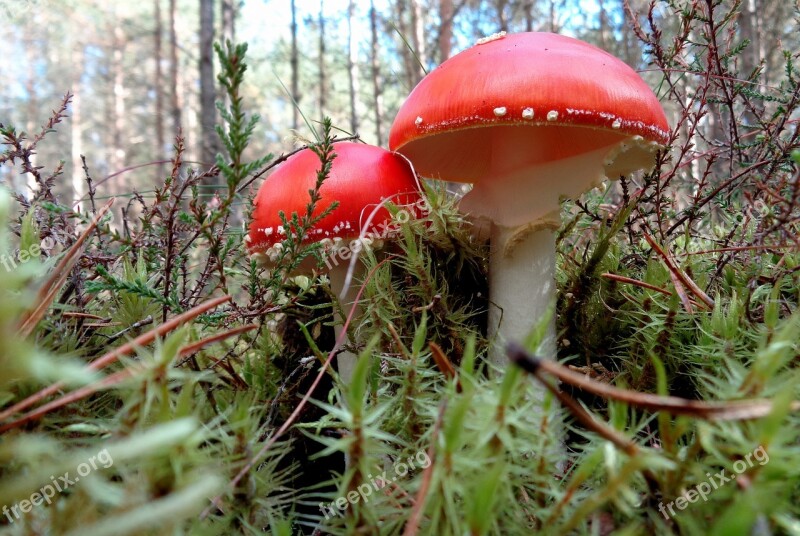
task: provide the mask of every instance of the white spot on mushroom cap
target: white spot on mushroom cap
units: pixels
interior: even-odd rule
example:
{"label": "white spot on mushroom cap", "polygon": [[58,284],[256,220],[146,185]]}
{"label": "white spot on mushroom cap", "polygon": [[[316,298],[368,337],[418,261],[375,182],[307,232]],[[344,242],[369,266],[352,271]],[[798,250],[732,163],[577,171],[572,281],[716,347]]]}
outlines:
{"label": "white spot on mushroom cap", "polygon": [[556,121],[558,118],[558,111],[554,110],[552,110],[548,112],[547,116],[547,120],[550,121]]}
{"label": "white spot on mushroom cap", "polygon": [[614,129],[618,129],[622,127],[621,126],[622,124],[620,119],[616,119],[612,124],[612,128]]}
{"label": "white spot on mushroom cap", "polygon": [[503,31],[484,37],[480,39],[476,42],[476,46],[485,44],[490,42],[504,38],[506,35],[506,31]]}
{"label": "white spot on mushroom cap", "polygon": [[507,111],[507,107],[498,107],[493,110],[495,116],[501,117],[506,115]]}
{"label": "white spot on mushroom cap", "polygon": [[418,116],[415,120],[415,125],[419,126],[420,125],[422,124],[423,120],[421,116]]}
{"label": "white spot on mushroom cap", "polygon": [[534,116],[534,112],[533,108],[529,107],[523,109],[522,114],[522,118],[525,119],[532,119]]}

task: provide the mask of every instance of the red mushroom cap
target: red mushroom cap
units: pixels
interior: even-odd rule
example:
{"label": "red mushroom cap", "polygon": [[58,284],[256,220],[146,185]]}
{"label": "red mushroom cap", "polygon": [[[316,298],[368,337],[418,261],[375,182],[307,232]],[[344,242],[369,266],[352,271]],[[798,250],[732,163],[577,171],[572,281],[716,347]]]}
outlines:
{"label": "red mushroom cap", "polygon": [[[375,146],[349,142],[341,142],[334,145],[335,156],[330,173],[320,189],[321,200],[315,205],[314,216],[319,215],[335,201],[339,203],[335,209],[315,225],[304,238],[306,242],[356,239],[364,232],[381,237],[392,217],[386,208],[380,206],[369,221],[372,212],[386,199],[399,206],[416,204],[421,200],[420,187],[412,166],[403,156]],[[310,201],[309,190],[314,189],[321,163],[316,153],[308,148],[293,155],[278,167],[262,184],[256,196],[248,235],[246,242],[250,253],[266,253],[284,240],[286,231],[279,215],[282,210],[289,221],[293,212],[304,215]]]}
{"label": "red mushroom cap", "polygon": [[557,226],[558,199],[574,198],[607,178],[614,178],[654,166],[656,152],[669,141],[669,129],[663,109],[654,93],[631,67],[601,49],[576,39],[551,33],[530,32],[508,35],[503,33],[487,38],[444,62],[421,81],[402,105],[390,131],[390,148],[407,156],[422,177],[474,183],[474,188],[460,201],[461,210],[477,218],[484,218],[506,227]]}
{"label": "red mushroom cap", "polygon": [[[636,135],[661,145],[667,144],[669,127],[663,110],[656,96],[634,70],[622,61],[595,46],[570,37],[545,32],[529,32],[509,35],[501,34],[488,38],[447,60],[420,82],[405,101],[392,125],[389,142],[390,148],[407,155],[420,175],[454,181],[472,182],[480,179],[490,159],[491,146],[482,130],[487,127],[546,126],[548,130],[540,135],[533,129],[517,129],[511,136],[529,136],[530,159],[539,162],[565,158],[613,143],[622,138]],[[596,129],[609,132],[607,136],[598,137]]]}

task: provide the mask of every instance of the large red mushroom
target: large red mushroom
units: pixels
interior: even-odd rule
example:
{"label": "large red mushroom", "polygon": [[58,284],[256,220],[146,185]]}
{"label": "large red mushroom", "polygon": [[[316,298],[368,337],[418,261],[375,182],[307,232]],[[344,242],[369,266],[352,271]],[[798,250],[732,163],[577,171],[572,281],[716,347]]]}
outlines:
{"label": "large red mushroom", "polygon": [[[412,167],[405,157],[378,147],[353,142],[342,142],[334,145],[335,155],[329,175],[320,188],[321,199],[315,206],[314,213],[316,217],[337,201],[336,208],[316,224],[304,237],[304,242],[321,242],[332,291],[340,297],[342,307],[345,311],[354,303],[356,284],[345,282],[352,258],[365,248],[381,248],[396,226],[385,204],[390,202],[404,210],[412,212],[421,205],[420,185]],[[281,211],[289,221],[292,213],[305,214],[310,200],[309,191],[314,188],[321,165],[319,156],[310,149],[304,149],[283,162],[262,184],[257,194],[248,235],[244,238],[252,257],[266,265],[273,265],[281,256],[287,234],[295,230],[285,228],[280,217]],[[355,357],[350,352],[341,352],[338,359],[338,371],[345,381],[349,380]],[[341,333],[341,324],[337,324],[337,341]]]}
{"label": "large red mushroom", "polygon": [[[417,85],[400,109],[390,131],[390,148],[408,156],[420,176],[474,184],[459,206],[472,217],[491,222],[490,297],[489,333],[496,338],[490,358],[497,363],[504,362],[503,349],[508,340],[521,340],[555,303],[555,255],[554,230],[560,226],[559,201],[563,198],[576,198],[606,178],[612,179],[654,166],[656,153],[666,145],[670,134],[665,114],[656,96],[633,69],[607,52],[577,39],[550,33],[498,34],[488,38],[444,62]],[[541,352],[555,357],[555,323],[553,319]]]}

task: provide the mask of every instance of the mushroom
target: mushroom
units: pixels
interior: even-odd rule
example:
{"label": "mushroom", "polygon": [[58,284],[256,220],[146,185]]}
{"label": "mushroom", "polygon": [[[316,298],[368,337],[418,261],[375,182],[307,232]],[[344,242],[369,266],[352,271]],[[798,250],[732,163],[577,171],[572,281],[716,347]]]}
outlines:
{"label": "mushroom", "polygon": [[[489,336],[495,340],[489,355],[492,363],[505,363],[503,348],[509,340],[522,340],[555,303],[555,230],[560,226],[559,203],[562,198],[576,198],[606,178],[614,179],[654,165],[656,152],[667,144],[669,133],[665,114],[656,96],[632,68],[605,51],[577,39],[550,33],[533,32],[489,37],[441,64],[418,84],[401,107],[390,131],[390,148],[408,157],[421,177],[471,183],[475,186],[460,201],[460,209],[478,221],[491,224]],[[555,358],[555,314],[539,352]]]}
{"label": "mushroom", "polygon": [[[355,301],[357,286],[346,282],[351,261],[363,248],[381,249],[385,239],[390,238],[395,227],[390,213],[384,206],[387,200],[398,206],[420,207],[420,186],[413,169],[405,157],[381,148],[359,143],[341,142],[334,145],[335,155],[329,175],[320,188],[320,201],[316,204],[313,215],[317,216],[330,207],[334,201],[338,202],[336,208],[313,226],[304,237],[304,241],[321,243],[325,260],[323,271],[327,271],[333,293],[339,297],[343,310],[347,310]],[[245,240],[251,256],[264,265],[273,266],[280,258],[287,232],[279,215],[281,211],[290,222],[292,213],[305,214],[310,200],[309,191],[314,189],[321,164],[319,156],[310,149],[304,149],[288,158],[263,182],[256,196],[252,218]],[[345,382],[349,382],[355,362],[355,355],[344,350],[337,358],[338,371]],[[343,324],[336,323],[337,341],[341,341]],[[308,273],[314,268],[309,261],[301,266]]]}

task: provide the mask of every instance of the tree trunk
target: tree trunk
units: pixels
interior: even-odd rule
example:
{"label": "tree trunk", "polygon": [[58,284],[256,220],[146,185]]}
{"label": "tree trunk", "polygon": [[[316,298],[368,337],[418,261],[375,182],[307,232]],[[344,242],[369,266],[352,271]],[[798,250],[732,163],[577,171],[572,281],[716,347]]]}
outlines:
{"label": "tree trunk", "polygon": [[400,55],[402,59],[407,89],[409,91],[416,85],[415,78],[415,65],[409,46],[409,38],[408,25],[406,21],[406,0],[400,0],[396,1],[395,28],[400,35]]}
{"label": "tree trunk", "polygon": [[427,63],[427,50],[425,38],[425,31],[424,16],[420,0],[411,0],[411,9],[413,33],[412,33],[414,49],[417,57],[414,63],[414,86],[418,83],[425,74],[425,66]]}
{"label": "tree trunk", "polygon": [[438,40],[439,56],[439,63],[443,62],[449,58],[451,54],[452,41],[453,35],[452,26],[454,14],[453,0],[440,0],[439,7],[439,12],[440,24]]}
{"label": "tree trunk", "polygon": [[378,29],[377,12],[374,5],[374,0],[370,0],[370,17],[371,39],[371,71],[373,90],[373,101],[376,142],[379,146],[383,144],[382,131],[382,123],[383,105],[380,66],[379,62]]}
{"label": "tree trunk", "polygon": [[318,23],[319,25],[318,60],[319,110],[319,114],[321,119],[325,117],[326,101],[326,95],[327,91],[326,84],[325,57],[325,29],[324,6],[324,0],[320,0],[319,5]]}
{"label": "tree trunk", "polygon": [[73,94],[71,105],[71,119],[69,124],[71,133],[71,150],[72,172],[71,180],[72,184],[73,209],[80,213],[83,209],[81,200],[85,194],[85,179],[82,166],[81,154],[83,153],[82,136],[82,99],[83,89],[81,84],[85,63],[85,59],[82,45],[73,47],[72,63],[75,70],[72,90]]}
{"label": "tree trunk", "polygon": [[355,4],[354,0],[350,0],[348,7],[348,17],[347,21],[348,31],[348,55],[347,64],[349,87],[350,113],[350,129],[352,134],[356,134],[359,126],[359,115],[357,110],[359,86],[359,77],[357,59],[357,44],[356,37],[353,31],[353,20],[355,13]]}
{"label": "tree trunk", "polygon": [[[111,68],[112,84],[113,111],[111,157],[110,159],[111,173],[120,172],[126,164],[126,152],[123,138],[126,128],[125,76],[123,60],[126,41],[120,20],[115,20],[113,31],[113,47]],[[115,179],[109,186],[112,194],[121,192],[121,188],[117,188],[119,181]]]}
{"label": "tree trunk", "polygon": [[758,67],[761,61],[760,48],[759,44],[760,40],[760,34],[758,26],[758,14],[755,0],[745,0],[740,7],[739,20],[739,26],[742,38],[750,41],[750,45],[740,54],[741,62],[740,75],[742,79],[749,77],[752,72]]}
{"label": "tree trunk", "polygon": [[[26,90],[27,98],[27,108],[26,113],[27,119],[25,127],[25,131],[29,139],[36,135],[37,127],[37,122],[39,115],[39,108],[37,86],[36,59],[37,51],[32,42],[25,49],[27,68]],[[28,200],[34,197],[39,188],[33,174],[26,173],[21,181],[21,188],[24,192],[23,196]],[[32,165],[36,166],[38,158],[36,153],[30,155],[30,160]]]}
{"label": "tree trunk", "polygon": [[497,12],[499,31],[508,32],[508,22],[505,11],[506,11],[507,0],[497,0]]}
{"label": "tree trunk", "polygon": [[214,22],[214,0],[200,0],[199,66],[200,76],[200,94],[201,160],[204,166],[210,166],[214,164],[216,155],[219,151],[218,138],[215,131],[216,117],[215,99],[216,101],[213,59]]}
{"label": "tree trunk", "polygon": [[221,3],[222,38],[223,42],[229,40],[233,43],[235,40],[235,21],[236,11],[235,11],[237,0],[222,0]]}
{"label": "tree trunk", "polygon": [[[163,29],[162,25],[161,0],[154,0],[154,16],[155,20],[154,39],[154,58],[155,66],[154,81],[155,103],[155,153],[155,160],[163,160],[165,156],[164,107],[164,80],[162,66],[162,35]],[[159,177],[163,177],[165,170],[165,164],[159,164],[158,169]]]}
{"label": "tree trunk", "polygon": [[291,96],[293,100],[292,107],[293,112],[292,119],[292,129],[296,131],[299,127],[299,104],[300,100],[299,87],[298,57],[297,34],[297,17],[295,0],[291,0],[291,53],[290,57],[291,73]]}
{"label": "tree trunk", "polygon": [[170,108],[172,123],[172,134],[171,139],[178,135],[182,129],[182,119],[181,115],[182,101],[179,89],[180,82],[179,77],[178,51],[176,21],[176,0],[169,0],[169,29],[170,51],[170,84],[171,88],[170,97]]}
{"label": "tree trunk", "polygon": [[607,46],[606,37],[608,31],[608,27],[607,14],[606,15],[604,0],[598,0],[599,14],[599,40],[600,48],[607,50]]}
{"label": "tree trunk", "polygon": [[525,31],[529,32],[533,31],[533,27],[534,13],[533,15],[534,1],[532,0],[526,0],[523,5],[524,16],[525,20]]}

